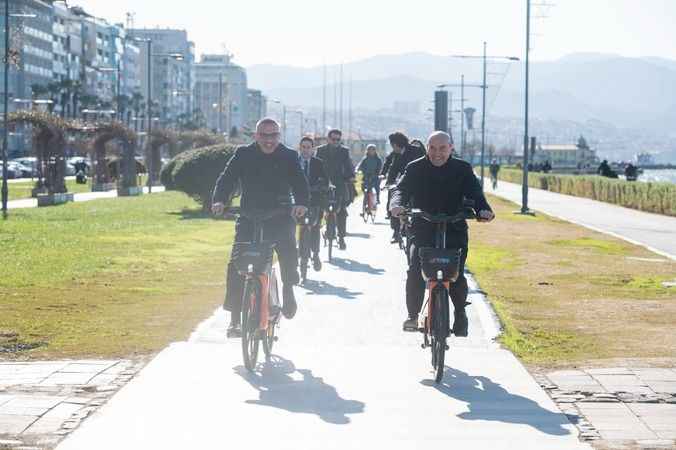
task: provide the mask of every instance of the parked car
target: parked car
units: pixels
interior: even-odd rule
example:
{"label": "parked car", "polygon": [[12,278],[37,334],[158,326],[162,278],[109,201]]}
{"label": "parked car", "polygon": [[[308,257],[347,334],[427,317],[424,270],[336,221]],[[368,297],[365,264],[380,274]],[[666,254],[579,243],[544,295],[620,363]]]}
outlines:
{"label": "parked car", "polygon": [[18,162],[14,161],[8,161],[8,170],[13,173],[8,177],[13,178],[30,178],[34,172],[31,168],[24,165]]}
{"label": "parked car", "polygon": [[10,160],[20,164],[30,169],[32,175],[27,175],[30,177],[37,177],[37,158],[33,157],[23,157],[21,158],[17,158]]}

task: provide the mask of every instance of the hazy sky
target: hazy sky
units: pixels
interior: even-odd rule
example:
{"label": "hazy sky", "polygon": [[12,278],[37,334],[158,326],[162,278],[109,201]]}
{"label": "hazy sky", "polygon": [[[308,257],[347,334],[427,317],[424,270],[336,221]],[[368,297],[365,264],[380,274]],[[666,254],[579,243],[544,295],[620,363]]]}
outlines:
{"label": "hazy sky", "polygon": [[[235,56],[235,61],[243,65],[269,63],[309,66],[355,60],[379,54],[425,51],[436,54],[479,53],[484,39],[489,43],[489,54],[523,56],[525,41],[526,0],[260,0],[195,0],[187,1],[157,0],[69,0],[69,4],[83,6],[91,14],[116,22],[124,22],[126,12],[135,12],[135,26],[185,28],[195,43],[198,54],[220,52],[224,44]],[[539,60],[554,59],[572,52],[594,52],[615,53],[627,56],[659,56],[676,59],[676,0],[543,0],[555,5],[547,10],[548,19],[535,19],[532,56]]]}

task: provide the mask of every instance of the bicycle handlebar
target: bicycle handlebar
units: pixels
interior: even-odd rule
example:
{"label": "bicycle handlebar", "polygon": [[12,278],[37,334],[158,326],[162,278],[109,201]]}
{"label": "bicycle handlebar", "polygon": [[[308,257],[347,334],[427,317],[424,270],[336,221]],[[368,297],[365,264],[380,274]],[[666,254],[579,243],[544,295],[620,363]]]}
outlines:
{"label": "bicycle handlebar", "polygon": [[433,224],[454,223],[464,220],[469,220],[477,218],[476,212],[470,208],[466,208],[462,211],[453,215],[443,214],[434,214],[428,213],[419,209],[407,209],[400,215],[413,218],[417,217],[421,218]]}
{"label": "bicycle handlebar", "polygon": [[278,207],[271,209],[248,209],[244,210],[240,207],[232,207],[227,209],[226,212],[232,214],[241,216],[254,221],[264,221],[279,216],[290,215],[292,207],[290,206],[285,206],[283,207]]}

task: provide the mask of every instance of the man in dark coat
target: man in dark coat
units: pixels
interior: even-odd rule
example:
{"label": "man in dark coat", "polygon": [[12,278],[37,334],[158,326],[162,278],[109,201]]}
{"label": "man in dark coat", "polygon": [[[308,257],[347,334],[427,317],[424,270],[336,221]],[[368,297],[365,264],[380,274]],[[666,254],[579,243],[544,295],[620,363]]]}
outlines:
{"label": "man in dark coat", "polygon": [[[283,292],[283,314],[288,319],[293,318],[297,309],[293,288],[299,281],[298,266],[298,255],[295,236],[296,225],[294,219],[302,217],[306,213],[309,200],[308,183],[299,165],[297,152],[288,148],[279,142],[280,134],[279,124],[271,118],[261,119],[256,128],[255,142],[249,145],[238,147],[216,182],[212,197],[212,210],[215,215],[222,215],[226,205],[230,204],[233,195],[240,185],[242,192],[240,205],[242,210],[274,210],[291,206],[291,215],[276,216],[263,223],[264,240],[276,242],[275,250],[279,259]],[[254,229],[250,219],[242,216],[237,221],[233,247],[227,273],[227,289],[224,308],[231,312],[231,321],[227,336],[234,337],[241,336],[240,316],[244,285],[244,279],[239,273],[235,264],[239,249],[237,243],[252,241]]]}
{"label": "man in dark coat", "polygon": [[[473,200],[479,221],[487,222],[493,220],[494,215],[484,196],[480,185],[469,163],[451,157],[453,149],[450,136],[446,133],[440,131],[432,134],[429,139],[427,156],[410,163],[407,167],[403,176],[393,191],[390,206],[391,214],[396,218],[408,207],[415,208],[431,214],[445,214],[452,215],[462,210],[465,198]],[[421,271],[419,249],[423,247],[434,247],[435,226],[421,219],[416,218],[411,227],[409,258],[409,267],[406,284],[406,301],[408,317],[404,324],[404,331],[417,331],[417,320],[424,300],[425,284]],[[446,247],[462,249],[462,254],[458,281],[450,285],[450,296],[454,306],[455,319],[453,329],[455,336],[468,336],[468,322],[465,310],[468,288],[463,272],[467,256],[468,240],[468,229],[466,221],[462,222],[448,225],[446,235]]]}
{"label": "man in dark coat", "polygon": [[323,161],[314,156],[314,140],[306,136],[301,139],[299,147],[299,160],[301,168],[308,181],[310,189],[310,206],[312,222],[312,231],[311,235],[313,267],[315,271],[320,271],[322,266],[319,255],[320,245],[320,231],[322,220],[326,194],[329,185],[329,181]]}
{"label": "man in dark coat", "polygon": [[349,185],[354,183],[355,177],[354,167],[350,157],[350,153],[348,148],[341,145],[342,133],[340,130],[334,129],[328,132],[328,144],[318,147],[317,152],[317,157],[323,161],[331,183],[336,187],[336,195],[338,211],[337,214],[337,227],[340,249],[345,251],[346,247],[345,237],[347,233],[346,223],[348,214],[347,207],[350,202],[350,194],[347,190],[354,188]]}

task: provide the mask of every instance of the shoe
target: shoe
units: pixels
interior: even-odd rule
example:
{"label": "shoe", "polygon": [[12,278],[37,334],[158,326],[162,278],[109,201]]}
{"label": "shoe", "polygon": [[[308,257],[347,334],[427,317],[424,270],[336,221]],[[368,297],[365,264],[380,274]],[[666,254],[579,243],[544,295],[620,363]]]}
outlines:
{"label": "shoe", "polygon": [[345,239],[341,237],[340,239],[339,237],[339,249],[342,250],[346,250],[346,244]]}
{"label": "shoe", "polygon": [[315,255],[315,256],[313,259],[313,268],[315,272],[317,272],[321,271],[322,267],[322,264],[320,260],[319,256]]}
{"label": "shoe", "polygon": [[418,318],[416,317],[409,317],[408,319],[404,321],[403,326],[403,331],[406,332],[417,332],[418,330]]}
{"label": "shoe", "polygon": [[232,320],[227,330],[226,334],[227,338],[240,338],[242,335],[241,325],[239,321],[240,320]]}
{"label": "shoe", "polygon": [[458,337],[468,337],[468,320],[465,309],[464,307],[455,309],[454,313],[454,317],[453,334]]}
{"label": "shoe", "polygon": [[297,311],[297,305],[294,294],[292,285],[287,286],[286,284],[283,288],[283,300],[282,313],[286,319],[292,319],[295,315]]}
{"label": "shoe", "polygon": [[402,239],[400,233],[395,232],[392,237],[391,240],[391,244],[398,244]]}

